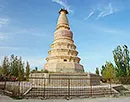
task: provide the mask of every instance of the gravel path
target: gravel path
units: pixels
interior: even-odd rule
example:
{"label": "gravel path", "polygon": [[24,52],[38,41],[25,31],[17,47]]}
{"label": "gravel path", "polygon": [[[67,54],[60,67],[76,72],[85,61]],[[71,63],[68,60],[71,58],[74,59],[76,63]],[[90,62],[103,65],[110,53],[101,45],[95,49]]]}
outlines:
{"label": "gravel path", "polygon": [[45,100],[37,99],[29,99],[15,100],[7,96],[0,96],[0,102],[130,102],[130,97],[126,97],[112,98],[91,98],[77,99],[72,99],[68,101],[69,100],[61,99],[49,99]]}

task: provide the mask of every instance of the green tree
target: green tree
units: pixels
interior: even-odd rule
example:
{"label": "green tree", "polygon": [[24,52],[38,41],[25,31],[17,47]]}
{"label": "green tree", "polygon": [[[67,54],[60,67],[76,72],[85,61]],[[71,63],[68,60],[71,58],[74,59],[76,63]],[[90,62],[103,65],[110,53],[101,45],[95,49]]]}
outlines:
{"label": "green tree", "polygon": [[21,70],[22,72],[22,80],[24,80],[24,74],[25,76],[24,71],[24,63],[23,61]]}
{"label": "green tree", "polygon": [[49,71],[45,69],[44,71],[43,69],[43,73],[49,73]]}
{"label": "green tree", "polygon": [[2,67],[3,75],[7,76],[9,73],[9,61],[7,57],[4,57],[3,64],[2,62]]}
{"label": "green tree", "polygon": [[101,74],[103,77],[103,72],[105,68],[105,66],[103,64],[101,70]]}
{"label": "green tree", "polygon": [[99,69],[97,68],[96,67],[96,71],[95,71],[98,76],[99,76]]}
{"label": "green tree", "polygon": [[36,66],[35,69],[36,73],[38,70],[38,68]]}
{"label": "green tree", "polygon": [[113,51],[114,60],[117,68],[116,69],[116,73],[117,77],[121,77],[130,76],[130,69],[129,64],[130,60],[128,48],[125,44],[123,47],[123,51],[122,48],[120,46],[116,46],[118,47]]}
{"label": "green tree", "polygon": [[18,77],[18,68],[19,62],[17,56],[11,55],[10,63],[11,67],[10,65],[11,69],[11,75],[16,76],[14,77]]}
{"label": "green tree", "polygon": [[13,75],[16,77],[18,77],[19,66],[19,62],[17,57],[16,55],[13,61]]}
{"label": "green tree", "polygon": [[3,69],[1,65],[0,67],[0,75],[4,74],[3,73]]}
{"label": "green tree", "polygon": [[21,56],[20,59],[18,61],[18,79],[19,81],[24,80],[24,65],[22,61],[22,60]]}
{"label": "green tree", "polygon": [[129,64],[130,60],[128,47],[125,45],[123,47],[124,51],[123,52],[124,60],[124,64],[126,68],[127,76],[130,76],[130,68]]}
{"label": "green tree", "polygon": [[12,53],[10,60],[10,74],[13,75],[14,69],[14,55]]}
{"label": "green tree", "polygon": [[19,81],[20,80],[23,80],[24,78],[24,63],[22,61],[22,57],[18,58],[17,56],[11,55],[10,61],[10,65],[11,75],[17,77]]}
{"label": "green tree", "polygon": [[114,65],[110,62],[106,62],[105,66],[103,68],[102,74],[103,78],[111,78],[109,79],[115,78],[115,69]]}
{"label": "green tree", "polygon": [[26,69],[26,80],[29,81],[30,68],[29,62],[27,60]]}
{"label": "green tree", "polygon": [[[17,80],[24,80],[24,74],[25,76],[24,71],[24,62],[22,61],[22,57],[18,58],[17,56],[11,55],[10,59],[9,61],[7,57],[4,57],[4,59],[2,65],[1,67],[0,65],[0,76],[1,74],[6,76],[9,75],[13,76],[17,78],[19,79]],[[30,73],[30,66],[28,61],[27,63],[27,67],[26,72],[29,73]],[[25,74],[28,76],[29,78],[29,74]]]}

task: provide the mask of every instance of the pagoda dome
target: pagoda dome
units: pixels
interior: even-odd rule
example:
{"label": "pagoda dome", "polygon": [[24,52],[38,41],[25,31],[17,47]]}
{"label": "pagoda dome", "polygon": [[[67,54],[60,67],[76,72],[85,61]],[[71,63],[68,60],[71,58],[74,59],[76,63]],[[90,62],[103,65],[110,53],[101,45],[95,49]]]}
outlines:
{"label": "pagoda dome", "polygon": [[57,37],[63,37],[61,36],[65,37],[68,37],[72,38],[73,36],[73,34],[70,30],[63,28],[56,30],[54,36]]}

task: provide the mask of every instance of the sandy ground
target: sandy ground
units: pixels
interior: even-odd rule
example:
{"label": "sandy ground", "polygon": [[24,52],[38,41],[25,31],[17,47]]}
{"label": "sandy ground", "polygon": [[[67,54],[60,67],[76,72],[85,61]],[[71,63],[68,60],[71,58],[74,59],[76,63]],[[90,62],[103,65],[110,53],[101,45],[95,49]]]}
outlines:
{"label": "sandy ground", "polygon": [[76,99],[67,100],[65,99],[49,99],[45,100],[37,99],[27,99],[15,100],[7,96],[2,96],[4,95],[0,96],[0,102],[130,102],[130,97],[126,97],[112,98],[90,98]]}

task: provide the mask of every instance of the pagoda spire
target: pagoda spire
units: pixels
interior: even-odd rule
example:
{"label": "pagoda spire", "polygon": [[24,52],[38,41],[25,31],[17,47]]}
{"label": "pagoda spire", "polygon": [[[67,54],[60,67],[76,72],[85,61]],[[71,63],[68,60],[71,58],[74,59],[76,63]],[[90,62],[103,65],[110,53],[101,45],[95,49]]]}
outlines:
{"label": "pagoda spire", "polygon": [[68,11],[64,9],[61,9],[59,12],[60,16],[59,16],[57,24],[57,29],[56,27],[57,30],[61,28],[63,28],[70,29],[68,19],[66,15],[67,13],[68,15]]}

